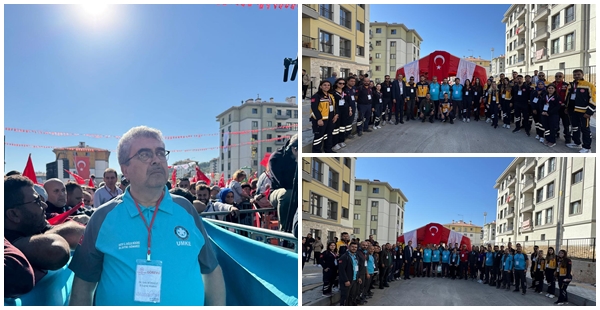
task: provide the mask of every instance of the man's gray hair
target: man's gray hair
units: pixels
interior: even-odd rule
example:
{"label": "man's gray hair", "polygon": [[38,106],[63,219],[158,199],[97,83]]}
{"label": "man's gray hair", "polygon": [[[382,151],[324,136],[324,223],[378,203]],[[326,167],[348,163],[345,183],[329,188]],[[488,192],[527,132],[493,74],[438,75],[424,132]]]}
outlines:
{"label": "man's gray hair", "polygon": [[117,148],[118,160],[119,164],[124,164],[129,157],[130,150],[134,140],[140,138],[152,138],[164,143],[161,130],[156,129],[145,126],[138,126],[131,129],[123,135],[119,141]]}

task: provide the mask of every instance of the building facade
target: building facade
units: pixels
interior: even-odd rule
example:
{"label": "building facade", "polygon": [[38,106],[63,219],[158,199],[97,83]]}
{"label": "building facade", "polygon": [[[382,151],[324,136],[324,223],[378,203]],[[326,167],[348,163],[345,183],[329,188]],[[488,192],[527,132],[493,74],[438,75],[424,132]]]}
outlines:
{"label": "building facade", "polygon": [[504,72],[506,76],[505,67],[505,57],[506,56],[502,55],[500,56],[492,59],[492,60],[490,64],[490,69],[489,76],[493,76],[497,82],[498,79],[500,74]]}
{"label": "building facade", "polygon": [[[476,59],[474,56],[470,56],[463,59],[474,63],[477,65],[484,67],[486,70],[486,75],[489,76],[490,76],[491,72],[491,68],[490,67],[491,61],[489,60],[482,59],[479,55]],[[484,82],[483,80],[482,83]]]}
{"label": "building facade", "polygon": [[493,245],[495,244],[496,232],[496,221],[491,221],[493,222],[484,224],[482,232],[482,244],[485,245],[489,244]]}
{"label": "building facade", "polygon": [[595,50],[596,9],[594,4],[513,4],[506,12],[502,21],[506,27],[506,72],[516,71],[524,75],[533,74],[534,70],[544,71],[547,77],[554,76],[555,71],[563,71],[568,77],[564,80],[571,81],[573,69],[582,69],[589,80],[593,74],[593,82],[595,82],[595,67],[596,63]]}
{"label": "building facade", "polygon": [[313,237],[320,237],[323,244],[334,240],[334,236],[340,238],[342,231],[352,234],[353,224],[352,215],[354,211],[354,195],[356,158],[348,157],[309,158],[302,158],[302,235],[312,233]]}
{"label": "building facade", "polygon": [[369,4],[302,4],[302,67],[312,79],[314,92],[320,81],[331,77],[334,71],[338,77],[347,77],[350,73],[359,74],[367,73],[369,69],[368,54],[369,39],[366,33],[370,26],[369,17]]}
{"label": "building facade", "polygon": [[[264,168],[259,164],[265,153],[272,153],[285,144],[286,138],[297,133],[298,125],[298,108],[295,96],[287,98],[285,102],[274,102],[272,97],[269,102],[259,99],[248,99],[239,106],[234,106],[217,115],[215,119],[219,122],[220,140],[220,147],[217,168],[219,173],[224,173],[227,181],[236,170],[244,168],[262,173]],[[228,137],[227,142],[223,141]]]}
{"label": "building facade", "polygon": [[396,70],[411,62],[420,59],[420,46],[423,40],[415,29],[409,29],[404,24],[377,22],[371,23],[369,32],[370,42],[369,46],[370,52],[369,60],[371,75],[371,79],[378,83],[383,82],[385,75],[389,75],[393,79],[396,75]]}
{"label": "building facade", "polygon": [[462,234],[470,239],[472,245],[480,245],[483,243],[482,234],[482,227],[474,224],[470,220],[468,224],[462,220],[456,221],[452,220],[452,223],[442,225],[451,230]]}
{"label": "building facade", "polygon": [[[79,145],[61,148],[53,149],[53,151],[59,164],[57,165],[58,169],[58,176],[62,181],[73,180],[75,179],[71,176],[67,177],[63,174],[63,170],[66,169],[85,178],[87,182],[86,174],[82,173],[81,169],[89,170],[89,176],[94,175],[96,178],[96,183],[102,182],[104,172],[109,166],[110,151],[105,149],[91,147],[84,142],[80,142]],[[80,159],[87,158],[90,167],[85,167],[87,164]],[[59,161],[63,159],[68,159],[68,167],[66,167],[64,161]],[[117,167],[111,167],[118,171],[121,168]],[[78,162],[74,162],[77,156]]]}
{"label": "building facade", "polygon": [[585,157],[539,157],[535,158],[516,158],[497,179],[495,187],[498,191],[496,243],[505,244],[509,242],[514,242],[556,240],[558,245],[566,239],[585,238],[592,238],[596,236],[596,227],[595,223],[596,209],[595,204],[596,200],[595,179],[596,172],[595,158]]}
{"label": "building facade", "polygon": [[400,189],[394,188],[388,183],[377,180],[356,179],[354,189],[353,234],[353,236],[365,241],[369,235],[373,235],[374,240],[377,240],[380,244],[389,243],[395,244],[398,236],[403,234],[403,225],[405,206],[408,201]]}

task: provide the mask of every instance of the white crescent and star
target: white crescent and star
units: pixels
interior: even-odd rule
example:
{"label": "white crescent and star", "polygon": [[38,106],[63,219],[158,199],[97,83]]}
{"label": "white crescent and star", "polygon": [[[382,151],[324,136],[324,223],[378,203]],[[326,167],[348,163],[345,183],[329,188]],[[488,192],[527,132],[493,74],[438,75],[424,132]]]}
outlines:
{"label": "white crescent and star", "polygon": [[[78,164],[76,164],[80,171],[84,171],[83,170],[86,166],[86,165],[85,161],[81,160],[76,163]],[[79,168],[79,164],[82,163],[83,163],[83,167],[81,168]]]}
{"label": "white crescent and star", "polygon": [[432,231],[432,236],[439,231],[437,227],[435,226],[431,226],[429,229],[430,233],[432,230],[432,228],[435,228],[436,232],[434,234]]}
{"label": "white crescent and star", "polygon": [[[433,61],[439,71],[441,69],[441,65],[442,65],[446,64],[445,63],[445,59],[444,56],[440,55],[436,55],[438,56],[435,56]],[[439,58],[443,59],[442,60],[442,62],[440,66],[439,64],[438,66],[436,62],[436,61]]]}

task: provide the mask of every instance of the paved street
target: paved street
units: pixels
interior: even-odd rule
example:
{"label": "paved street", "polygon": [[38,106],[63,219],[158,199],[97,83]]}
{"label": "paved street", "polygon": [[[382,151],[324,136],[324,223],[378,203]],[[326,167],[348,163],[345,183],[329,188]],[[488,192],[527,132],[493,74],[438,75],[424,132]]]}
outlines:
{"label": "paved street", "polygon": [[[527,137],[524,130],[516,134],[512,133],[513,123],[511,130],[499,126],[496,130],[484,121],[465,123],[457,119],[454,124],[444,123],[437,121],[432,124],[428,122],[423,123],[419,120],[406,122],[398,125],[386,125],[382,128],[355,138],[346,140],[347,147],[337,151],[343,153],[561,153],[574,154],[578,152],[565,146],[563,138],[558,139],[556,147],[550,148],[535,140],[535,130],[532,126],[531,137]],[[310,146],[312,139],[312,131],[307,121],[309,115],[306,111],[311,107],[307,104],[303,104],[303,131],[302,135],[303,145]],[[595,154],[595,127],[592,127],[593,139],[592,150]]]}

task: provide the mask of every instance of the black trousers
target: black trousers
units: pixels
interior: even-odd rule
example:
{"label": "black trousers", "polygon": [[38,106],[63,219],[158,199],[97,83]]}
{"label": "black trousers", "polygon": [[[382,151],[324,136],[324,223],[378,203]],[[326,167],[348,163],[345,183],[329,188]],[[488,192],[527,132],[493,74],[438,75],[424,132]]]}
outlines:
{"label": "black trousers", "polygon": [[568,299],[567,288],[570,282],[563,282],[568,278],[559,276],[558,278],[559,288],[558,302],[568,302]]}
{"label": "black trousers", "polygon": [[512,273],[508,271],[504,271],[503,274],[502,281],[503,279],[503,286],[509,289],[511,284],[510,278],[510,274],[512,274]]}
{"label": "black trousers", "polygon": [[434,104],[434,117],[435,119],[439,119],[440,118],[439,115],[439,100],[432,100]]}
{"label": "black trousers", "polygon": [[534,281],[535,287],[535,291],[538,292],[542,292],[543,290],[544,275],[544,271],[539,270],[534,273],[534,277],[535,283]]}
{"label": "black trousers", "polygon": [[323,294],[330,294],[332,291],[332,287],[336,276],[338,271],[330,268],[327,272],[324,268],[323,270]]}
{"label": "black trousers", "polygon": [[391,118],[393,103],[392,98],[382,98],[382,110],[384,111],[389,110],[386,115],[382,118],[382,121],[385,121],[387,117],[388,122],[389,120],[390,122]]}
{"label": "black trousers", "polygon": [[556,141],[556,137],[557,129],[559,129],[559,115],[552,115],[544,116],[546,115],[541,115],[541,122],[544,129],[544,137],[547,141],[551,143],[555,143]]}
{"label": "black trousers", "polygon": [[423,265],[424,263],[424,268],[426,269],[425,273],[422,275],[425,276],[430,277],[431,269],[431,263],[425,263],[424,261]]}
{"label": "black trousers", "polygon": [[498,124],[499,114],[500,114],[497,103],[492,102],[491,104],[490,102],[490,106],[489,108],[492,121],[492,125],[496,127]]}
{"label": "black trousers", "polygon": [[384,268],[380,268],[379,273],[379,288],[383,288],[386,283],[387,285],[387,275],[389,268],[389,266],[388,266]]}
{"label": "black trousers", "polygon": [[494,281],[497,288],[498,286],[498,289],[501,285],[502,279],[502,274],[500,268],[501,267],[495,267],[493,271],[494,275]]}
{"label": "black trousers", "polygon": [[407,260],[407,262],[404,262],[404,277],[405,279],[409,279],[410,277],[410,272],[411,260]]}
{"label": "black trousers", "polygon": [[[402,120],[404,115],[404,99],[396,99],[396,103],[394,104],[392,98],[392,105],[394,105],[395,110],[394,115],[395,113],[395,118],[396,122],[398,122]],[[389,121],[391,118],[391,112],[388,118]]]}
{"label": "black trousers", "polygon": [[437,270],[439,265],[441,264],[438,262],[432,262],[432,266],[431,270],[433,277],[437,277],[439,274]]}
{"label": "black trousers", "polygon": [[313,130],[314,135],[313,142],[312,152],[315,153],[327,152],[331,152],[332,145],[333,139],[332,135],[333,131],[333,123],[331,119],[327,120],[323,120],[324,126],[319,126],[316,120],[312,120]]}
{"label": "black trousers", "polygon": [[374,104],[372,106],[374,110],[373,114],[374,118],[374,126],[379,126],[381,121],[381,114],[382,104],[378,103]]}
{"label": "black trousers", "polygon": [[[562,122],[563,126],[563,132],[564,138],[566,143],[571,143],[571,123],[569,115],[565,106],[564,105],[560,107],[559,112],[559,117]],[[556,129],[559,133],[560,129],[558,124]]]}
{"label": "black trousers", "polygon": [[548,287],[547,292],[553,295],[555,295],[555,281],[556,281],[554,273],[557,270],[555,269],[549,269],[549,268],[545,270],[546,278],[547,284],[548,282]]}
{"label": "black trousers", "polygon": [[[337,138],[333,140],[332,145],[335,145],[339,143],[345,142],[346,133],[348,130],[352,131],[352,123],[353,117],[349,117],[349,107],[345,105],[339,107],[338,114],[339,116],[337,121],[334,126],[334,136]],[[338,130],[336,134],[336,129]]]}
{"label": "black trousers", "polygon": [[474,96],[473,100],[473,104],[472,106],[474,119],[479,120],[480,118],[480,107],[481,101],[480,103],[481,97],[479,96]]}
{"label": "black trousers", "polygon": [[515,290],[517,290],[518,292],[520,285],[523,292],[526,292],[527,285],[526,283],[525,270],[514,270],[515,284]]}
{"label": "black trousers", "polygon": [[462,262],[461,260],[460,265],[460,277],[466,280],[468,277],[468,262]]}
{"label": "black trousers", "polygon": [[357,132],[361,133],[364,130],[368,129],[369,123],[371,116],[371,104],[361,104],[357,105],[358,113],[359,111],[357,122]]}
{"label": "black trousers", "polygon": [[536,129],[536,135],[544,139],[545,131],[543,124],[541,120],[541,111],[537,110],[535,115],[534,113],[533,116],[534,122]]}
{"label": "black trousers", "polygon": [[454,264],[450,264],[450,275],[452,279],[455,279],[456,277],[458,266]]}
{"label": "black trousers", "polygon": [[[574,143],[580,145],[582,144],[582,147],[586,149],[591,149],[592,137],[590,126],[590,119],[584,117],[585,113],[571,112],[570,114],[570,118],[572,126],[572,138]],[[583,144],[581,143],[583,139]]]}
{"label": "black trousers", "polygon": [[520,106],[518,104],[515,108],[515,120],[516,128],[514,129],[520,129],[523,127],[527,133],[529,133],[531,129],[531,125],[529,119],[530,118],[529,111],[529,107],[527,106]]}
{"label": "black trousers", "polygon": [[415,276],[419,277],[423,274],[422,269],[423,269],[423,265],[421,260],[418,260],[414,262],[414,268]]}
{"label": "black trousers", "polygon": [[415,97],[411,98],[409,97],[407,102],[407,106],[406,117],[407,120],[412,119],[414,120],[415,113],[414,108],[415,110],[415,103],[416,99]]}
{"label": "black trousers", "polygon": [[315,264],[319,265],[320,263],[320,258],[321,252],[319,251],[314,251],[314,264]]}
{"label": "black trousers", "polygon": [[355,302],[359,287],[359,285],[358,281],[351,281],[351,285],[349,287],[345,286],[345,283],[340,283],[341,298],[340,299],[340,306],[344,306],[355,305]]}
{"label": "black trousers", "polygon": [[476,264],[472,264],[474,263],[470,264],[470,276],[472,279],[476,279],[477,277],[477,269]]}
{"label": "black trousers", "polygon": [[511,121],[510,120],[511,113],[510,100],[501,99],[502,115],[502,119],[504,124],[510,125]]}
{"label": "black trousers", "polygon": [[490,283],[491,281],[490,277],[491,277],[492,270],[492,266],[487,266],[486,264],[485,269],[485,278],[484,282]]}
{"label": "black trousers", "polygon": [[442,263],[442,277],[448,277],[449,275],[449,264],[447,263]]}

